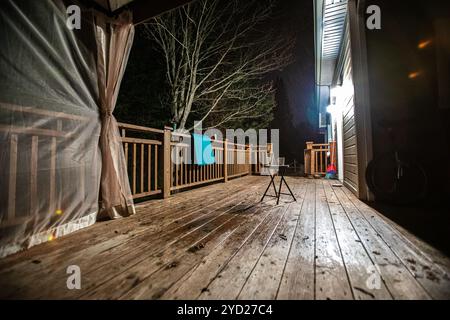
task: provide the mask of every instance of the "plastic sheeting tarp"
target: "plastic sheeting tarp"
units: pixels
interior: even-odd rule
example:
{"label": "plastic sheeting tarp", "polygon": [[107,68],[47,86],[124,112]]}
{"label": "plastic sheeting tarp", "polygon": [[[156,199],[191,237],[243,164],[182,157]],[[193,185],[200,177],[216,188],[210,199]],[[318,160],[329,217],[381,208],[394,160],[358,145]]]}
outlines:
{"label": "plastic sheeting tarp", "polygon": [[[30,246],[47,241],[95,223],[99,209],[99,193],[104,198],[100,206],[113,218],[133,212],[131,195],[116,123],[112,115],[121,79],[132,40],[133,26],[122,18],[117,24],[81,6],[81,29],[70,30],[66,25],[67,16],[65,3],[61,0],[3,0],[0,4],[0,171],[0,257]],[[100,191],[108,182],[113,187]],[[102,162],[108,164],[102,172]]]}

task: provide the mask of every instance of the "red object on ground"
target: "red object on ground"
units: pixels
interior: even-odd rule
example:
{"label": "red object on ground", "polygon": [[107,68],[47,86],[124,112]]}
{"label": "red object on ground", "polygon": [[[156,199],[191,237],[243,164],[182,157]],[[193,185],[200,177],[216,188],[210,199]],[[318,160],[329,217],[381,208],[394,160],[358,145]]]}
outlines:
{"label": "red object on ground", "polygon": [[328,165],[327,169],[327,173],[336,173],[336,166],[333,164],[329,164],[331,165]]}

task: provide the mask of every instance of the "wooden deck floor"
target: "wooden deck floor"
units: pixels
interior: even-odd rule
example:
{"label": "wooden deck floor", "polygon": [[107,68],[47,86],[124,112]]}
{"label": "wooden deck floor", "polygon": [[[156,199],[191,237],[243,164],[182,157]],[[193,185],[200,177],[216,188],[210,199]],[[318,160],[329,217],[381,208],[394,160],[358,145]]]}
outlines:
{"label": "wooden deck floor", "polygon": [[[446,257],[397,226],[357,199],[347,190],[328,181],[287,178],[298,199],[294,203],[287,197],[276,207],[273,199],[258,203],[268,181],[266,177],[253,177],[235,179],[226,184],[218,184],[178,194],[166,200],[157,200],[140,205],[135,216],[120,220],[104,222],[65,237],[4,259],[0,261],[0,298],[151,299],[422,299],[450,299],[450,262]],[[71,264],[81,268],[81,290],[68,290],[66,284],[68,275],[66,271]]]}

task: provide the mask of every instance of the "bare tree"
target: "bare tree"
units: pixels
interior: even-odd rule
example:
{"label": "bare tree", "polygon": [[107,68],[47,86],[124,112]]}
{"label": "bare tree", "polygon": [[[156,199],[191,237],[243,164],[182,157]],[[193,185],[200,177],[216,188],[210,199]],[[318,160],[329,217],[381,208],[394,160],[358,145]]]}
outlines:
{"label": "bare tree", "polygon": [[180,128],[186,128],[189,118],[206,122],[211,127],[218,127],[243,118],[262,118],[273,108],[273,99],[274,89],[272,83],[264,79],[266,75],[276,70],[280,70],[293,61],[292,49],[294,44],[293,37],[285,34],[277,34],[277,29],[271,26],[274,8],[274,0],[250,0],[246,1],[230,0],[226,1],[216,0],[199,0],[154,19],[144,27],[147,36],[156,41],[165,59],[167,76],[170,92],[169,98],[173,122]]}

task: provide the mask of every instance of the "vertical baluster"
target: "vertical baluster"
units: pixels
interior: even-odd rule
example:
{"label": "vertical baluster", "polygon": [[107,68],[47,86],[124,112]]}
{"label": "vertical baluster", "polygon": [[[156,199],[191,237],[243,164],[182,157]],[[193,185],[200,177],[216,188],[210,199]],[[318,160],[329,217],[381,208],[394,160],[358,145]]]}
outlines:
{"label": "vertical baluster", "polygon": [[210,168],[211,170],[211,165],[207,165],[206,172],[207,170],[207,176],[206,180],[210,180],[211,179],[210,172],[211,174],[210,170],[211,172]]}
{"label": "vertical baluster", "polygon": [[[124,157],[125,156],[126,165],[127,171],[128,169],[128,143],[124,143],[124,149],[125,153]],[[124,129],[121,130],[122,136],[122,137],[126,137],[126,130]]]}
{"label": "vertical baluster", "polygon": [[186,161],[187,163],[186,156],[188,151],[186,148],[184,151],[185,153],[183,154],[183,158],[184,174],[184,179],[183,183],[185,184],[189,183],[187,181],[187,173],[188,173],[187,169],[187,165]]}
{"label": "vertical baluster", "polygon": [[233,155],[233,163],[232,168],[233,166],[233,174],[236,174],[237,172],[238,166],[237,168],[238,160],[237,162],[238,151],[238,147],[239,146],[235,145]]}
{"label": "vertical baluster", "polygon": [[154,190],[158,190],[158,160],[159,162],[158,153],[158,145],[155,145],[154,152],[155,152],[154,159]]}
{"label": "vertical baluster", "polygon": [[175,156],[175,186],[178,186],[179,184],[179,151],[178,146],[174,146]]}
{"label": "vertical baluster", "polygon": [[140,154],[141,152],[140,159],[140,193],[143,193],[144,191],[144,146],[145,148],[144,144],[141,144],[141,149]]}
{"label": "vertical baluster", "polygon": [[186,183],[186,165],[185,163],[186,159],[185,153],[186,155],[186,150],[183,146],[182,159],[182,180],[181,182],[184,186]]}
{"label": "vertical baluster", "polygon": [[227,161],[227,157],[228,149],[227,140],[225,139],[223,143],[223,150],[222,155],[223,159],[222,163],[223,169],[224,182],[227,182],[228,180],[228,174]]}
{"label": "vertical baluster", "polygon": [[[50,194],[49,195],[50,210],[51,214],[56,212],[56,207],[60,208],[61,204],[60,203],[56,204],[56,167],[57,145],[57,139],[56,137],[52,137],[51,142],[51,148],[50,171],[50,183],[49,190]],[[62,129],[62,124],[61,120],[57,120],[57,131],[61,131]]]}
{"label": "vertical baluster", "polygon": [[[170,170],[170,185],[171,187],[175,185],[175,181],[174,174],[175,170],[174,169],[174,164],[171,159],[171,155],[170,153],[168,163]],[[172,147],[170,147],[171,152],[173,151]]]}
{"label": "vertical baluster", "polygon": [[136,143],[133,143],[132,160],[133,158],[132,171],[132,194],[135,195],[136,193],[136,152],[136,147],[137,147]]}
{"label": "vertical baluster", "polygon": [[147,186],[147,191],[151,191],[152,190],[151,183],[151,175],[152,177],[151,170],[151,153],[152,155],[151,148],[151,144],[149,144],[147,148],[148,149],[147,156],[147,174],[148,172],[147,180],[148,188]]}
{"label": "vertical baluster", "polygon": [[38,151],[38,136],[32,136],[31,148],[30,177],[30,214],[36,218],[38,213],[37,211],[38,207],[37,198],[37,185]]}
{"label": "vertical baluster", "polygon": [[216,173],[217,175],[217,156],[216,158],[217,151],[216,149],[212,149],[214,150],[214,158],[215,160],[213,170],[213,178],[215,179],[217,178]]}
{"label": "vertical baluster", "polygon": [[18,134],[11,134],[10,139],[10,152],[9,157],[10,161],[9,166],[9,177],[8,200],[8,220],[14,219],[15,215],[16,205],[16,193],[17,171],[17,154]]}
{"label": "vertical baluster", "polygon": [[169,198],[171,191],[171,187],[173,179],[172,171],[171,156],[171,150],[172,133],[170,127],[165,127],[164,131],[163,146],[163,184],[162,182],[163,188],[163,198]]}

